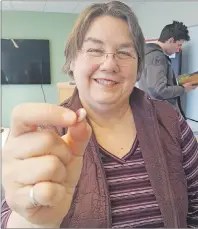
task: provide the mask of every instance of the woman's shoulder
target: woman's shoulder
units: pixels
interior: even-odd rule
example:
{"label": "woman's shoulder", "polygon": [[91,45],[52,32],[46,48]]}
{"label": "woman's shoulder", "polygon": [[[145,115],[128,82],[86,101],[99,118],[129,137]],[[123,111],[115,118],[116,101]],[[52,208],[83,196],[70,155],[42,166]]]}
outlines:
{"label": "woman's shoulder", "polygon": [[171,135],[180,139],[181,139],[181,119],[184,119],[182,115],[169,103],[167,101],[163,101],[152,99],[153,107],[154,105],[154,110],[159,126],[166,130],[170,134],[171,132]]}
{"label": "woman's shoulder", "polygon": [[176,108],[172,107],[174,106],[172,105],[168,102],[163,100],[151,99],[155,109],[158,115],[159,115],[163,118],[164,117],[165,119],[170,118],[174,118],[178,120],[179,122],[179,113],[176,109]]}

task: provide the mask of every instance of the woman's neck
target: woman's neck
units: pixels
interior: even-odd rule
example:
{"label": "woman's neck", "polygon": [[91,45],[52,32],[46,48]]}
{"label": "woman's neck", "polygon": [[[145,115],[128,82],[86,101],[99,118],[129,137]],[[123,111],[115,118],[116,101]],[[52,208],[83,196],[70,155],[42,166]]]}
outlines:
{"label": "woman's neck", "polygon": [[106,128],[111,129],[117,124],[124,121],[126,118],[131,117],[131,108],[128,101],[128,103],[123,103],[122,106],[117,107],[113,107],[108,109],[94,109],[87,105],[82,103],[84,108],[86,109],[88,116],[90,121],[93,126],[97,126],[101,128],[103,127]]}

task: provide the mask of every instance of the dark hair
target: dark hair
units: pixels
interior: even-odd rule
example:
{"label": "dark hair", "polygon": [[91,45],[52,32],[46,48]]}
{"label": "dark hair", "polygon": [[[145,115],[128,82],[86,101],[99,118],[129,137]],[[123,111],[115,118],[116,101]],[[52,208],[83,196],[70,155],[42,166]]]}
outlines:
{"label": "dark hair", "polygon": [[87,31],[89,27],[91,22],[96,18],[101,16],[106,15],[122,19],[128,24],[131,35],[134,45],[135,50],[138,57],[138,74],[140,75],[144,62],[144,37],[142,31],[140,27],[137,19],[130,7],[123,3],[119,1],[113,1],[108,3],[94,4],[87,8],[82,12],[78,18],[70,35],[69,36],[65,49],[65,53],[66,61],[63,69],[65,73],[70,74],[68,75],[73,76],[73,73],[70,68],[71,63],[75,58],[78,52],[81,48]]}
{"label": "dark hair", "polygon": [[174,38],[174,41],[182,40],[189,41],[190,39],[189,32],[187,28],[182,22],[174,21],[172,22],[174,23],[166,25],[163,29],[159,38],[159,41],[164,43],[165,42],[169,39],[172,38]]}

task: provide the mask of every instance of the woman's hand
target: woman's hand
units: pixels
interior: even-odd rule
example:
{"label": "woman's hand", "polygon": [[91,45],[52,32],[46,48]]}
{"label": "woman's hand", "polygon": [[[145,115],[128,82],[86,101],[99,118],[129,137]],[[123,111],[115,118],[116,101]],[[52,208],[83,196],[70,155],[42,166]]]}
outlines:
{"label": "woman's hand", "polygon": [[[3,149],[3,184],[7,203],[12,210],[23,218],[29,223],[37,227],[59,227],[63,219],[67,213],[70,207],[75,188],[78,182],[82,168],[84,151],[89,141],[91,134],[91,128],[85,120],[86,113],[84,109],[80,109],[77,114],[70,110],[56,105],[46,104],[23,104],[14,109],[11,121],[11,131],[9,139]],[[66,135],[61,138],[54,133],[44,130],[38,130],[37,125],[49,125],[65,127],[69,127]]]}

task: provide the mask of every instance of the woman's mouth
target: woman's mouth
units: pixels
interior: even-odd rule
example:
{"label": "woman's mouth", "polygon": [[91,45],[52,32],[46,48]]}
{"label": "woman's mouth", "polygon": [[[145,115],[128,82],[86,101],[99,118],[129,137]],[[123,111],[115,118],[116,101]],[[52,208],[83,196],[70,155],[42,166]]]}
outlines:
{"label": "woman's mouth", "polygon": [[102,85],[110,87],[114,86],[118,84],[118,82],[112,80],[102,79],[94,79],[95,82],[101,85]]}

